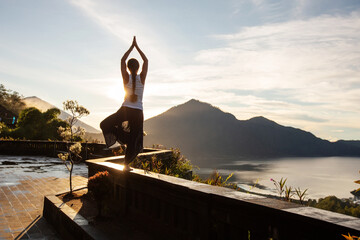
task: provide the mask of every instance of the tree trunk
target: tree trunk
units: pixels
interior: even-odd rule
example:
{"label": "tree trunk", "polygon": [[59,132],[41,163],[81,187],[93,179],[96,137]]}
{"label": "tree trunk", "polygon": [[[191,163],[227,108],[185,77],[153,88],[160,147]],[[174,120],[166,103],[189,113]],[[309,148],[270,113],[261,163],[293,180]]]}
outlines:
{"label": "tree trunk", "polygon": [[70,182],[69,180],[70,184],[70,193],[71,195],[73,190],[72,187],[72,176],[73,166],[73,162],[74,161],[70,160],[71,166],[69,173],[69,178]]}

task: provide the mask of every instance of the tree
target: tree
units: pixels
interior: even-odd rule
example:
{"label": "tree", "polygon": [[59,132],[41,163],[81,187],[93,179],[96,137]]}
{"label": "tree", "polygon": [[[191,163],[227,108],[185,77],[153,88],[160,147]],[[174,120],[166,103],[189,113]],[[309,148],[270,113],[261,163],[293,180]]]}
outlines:
{"label": "tree", "polygon": [[78,104],[78,102],[73,100],[68,100],[64,102],[63,103],[63,107],[65,111],[70,111],[71,115],[67,120],[68,123],[70,128],[70,140],[73,141],[74,141],[74,136],[79,135],[77,136],[82,135],[83,130],[81,127],[77,127],[76,129],[75,125],[78,121],[78,119],[91,113],[84,107]]}
{"label": "tree", "polygon": [[21,111],[18,120],[17,126],[14,130],[10,130],[7,132],[10,137],[17,138],[22,138],[34,140],[49,140],[47,139],[56,140],[60,140],[61,137],[57,130],[60,126],[66,128],[67,123],[58,118],[61,110],[54,108],[50,109],[43,113],[38,109],[34,107],[30,107],[32,108],[27,108]]}
{"label": "tree", "polygon": [[[81,159],[80,152],[81,154],[82,147],[80,142],[72,143],[76,140],[81,142],[83,134],[85,133],[83,128],[74,126],[78,119],[91,113],[83,106],[79,105],[77,101],[68,100],[63,103],[64,110],[71,112],[71,116],[67,119],[68,126],[64,127],[59,127],[58,131],[64,140],[68,142],[67,145],[68,151],[65,153],[61,153],[57,155],[64,163],[69,172],[70,195],[73,190],[72,185],[72,177],[73,167],[76,159]],[[70,140],[71,144],[70,146],[68,145]]]}
{"label": "tree", "polygon": [[5,87],[3,84],[0,84],[0,104],[8,110],[12,112],[17,115],[25,108],[25,104],[22,100],[22,97],[18,92],[7,89]]}
{"label": "tree", "polygon": [[8,137],[8,133],[9,131],[8,127],[4,123],[0,122],[0,137]]}

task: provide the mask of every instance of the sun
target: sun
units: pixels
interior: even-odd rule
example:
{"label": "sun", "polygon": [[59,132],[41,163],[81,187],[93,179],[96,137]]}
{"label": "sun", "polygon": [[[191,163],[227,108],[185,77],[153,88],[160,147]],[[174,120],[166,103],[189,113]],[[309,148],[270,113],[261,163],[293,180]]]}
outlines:
{"label": "sun", "polygon": [[125,96],[125,93],[124,88],[121,80],[120,82],[119,79],[115,79],[117,80],[110,84],[110,85],[106,87],[106,96],[111,99],[115,101],[116,103],[120,103],[120,105],[123,101]]}

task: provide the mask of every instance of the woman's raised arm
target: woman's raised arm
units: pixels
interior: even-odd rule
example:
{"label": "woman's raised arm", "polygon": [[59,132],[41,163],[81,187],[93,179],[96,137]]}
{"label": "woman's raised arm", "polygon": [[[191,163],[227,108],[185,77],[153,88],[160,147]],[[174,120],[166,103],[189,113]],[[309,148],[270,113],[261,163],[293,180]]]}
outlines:
{"label": "woman's raised arm", "polygon": [[145,80],[147,75],[148,67],[148,60],[144,53],[141,50],[138,45],[136,41],[136,37],[134,35],[134,39],[133,43],[135,47],[139,53],[142,59],[143,59],[143,63],[142,70],[140,74],[140,79],[141,77],[142,84],[145,84]]}
{"label": "woman's raised arm", "polygon": [[130,54],[133,49],[135,45],[135,36],[132,43],[132,44],[128,50],[123,56],[121,59],[121,65],[120,63],[121,72],[124,84],[127,84],[129,81],[129,75],[126,69],[126,60]]}

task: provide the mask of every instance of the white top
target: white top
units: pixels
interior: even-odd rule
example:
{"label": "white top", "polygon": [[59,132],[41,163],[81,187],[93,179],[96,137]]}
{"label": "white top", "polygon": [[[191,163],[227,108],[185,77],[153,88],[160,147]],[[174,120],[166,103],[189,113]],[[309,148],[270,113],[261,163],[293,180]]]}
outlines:
{"label": "white top", "polygon": [[130,101],[130,97],[133,93],[132,84],[132,77],[130,73],[128,82],[125,86],[124,84],[125,96],[124,101],[122,105],[123,106],[138,109],[143,110],[143,105],[142,101],[143,97],[144,86],[142,83],[139,75],[136,76],[136,82],[135,93],[137,96],[137,100],[136,102],[132,102]]}

